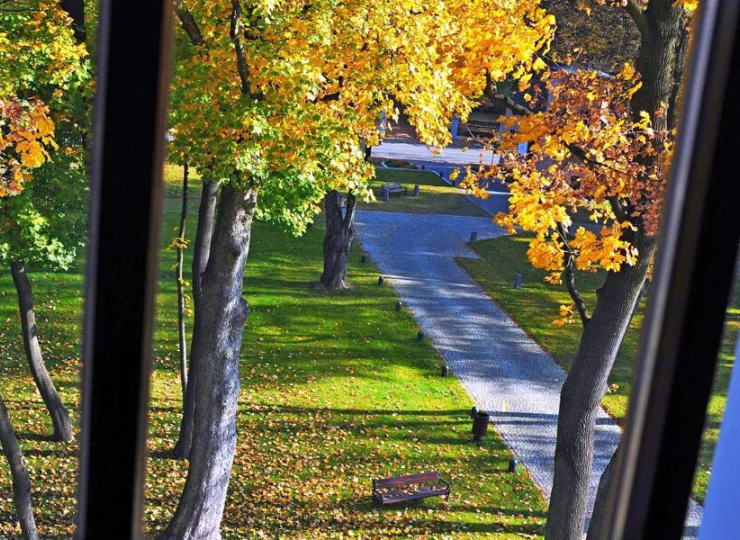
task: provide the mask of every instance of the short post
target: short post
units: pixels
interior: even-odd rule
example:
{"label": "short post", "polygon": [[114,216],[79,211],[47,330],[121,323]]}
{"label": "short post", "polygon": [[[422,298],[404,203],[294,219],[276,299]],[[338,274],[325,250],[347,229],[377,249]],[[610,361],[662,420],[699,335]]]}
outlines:
{"label": "short post", "polygon": [[514,284],[513,288],[518,290],[522,288],[523,282],[523,277],[521,274],[517,273],[515,276]]}
{"label": "short post", "polygon": [[387,202],[389,200],[390,192],[388,189],[384,188],[383,189],[382,198],[384,202]]}
{"label": "short post", "polygon": [[477,412],[473,420],[473,441],[480,445],[482,441],[487,435],[488,424],[490,418],[488,414],[484,412]]}
{"label": "short post", "polygon": [[512,458],[509,460],[508,471],[510,473],[516,473],[517,471],[518,463],[518,459],[516,458]]}
{"label": "short post", "polygon": [[401,312],[402,308],[402,303],[403,302],[399,301],[396,303],[395,310],[397,312]]}
{"label": "short post", "polygon": [[456,187],[457,180],[453,179],[451,180],[450,181],[452,187]]}
{"label": "short post", "polygon": [[379,276],[378,279],[377,285],[380,286],[382,286],[384,284],[384,280],[383,276]]}
{"label": "short post", "polygon": [[423,163],[421,166],[421,170],[425,170],[425,166]]}
{"label": "short post", "polygon": [[420,329],[417,335],[417,341],[419,342],[423,342],[425,338],[425,333],[421,330]]}
{"label": "short post", "polygon": [[418,185],[415,185],[412,196],[414,197],[418,197],[420,193],[420,185],[416,184]]}
{"label": "short post", "polygon": [[447,377],[449,374],[450,373],[450,369],[449,365],[445,363],[442,367],[441,374],[442,377]]}
{"label": "short post", "polygon": [[362,254],[361,259],[361,263],[365,264],[367,261],[367,256],[364,254]]}
{"label": "short post", "polygon": [[469,243],[473,243],[477,241],[478,237],[478,233],[475,231],[470,232]]}
{"label": "short post", "polygon": [[438,174],[441,179],[444,179],[444,173],[441,171],[439,171]]}

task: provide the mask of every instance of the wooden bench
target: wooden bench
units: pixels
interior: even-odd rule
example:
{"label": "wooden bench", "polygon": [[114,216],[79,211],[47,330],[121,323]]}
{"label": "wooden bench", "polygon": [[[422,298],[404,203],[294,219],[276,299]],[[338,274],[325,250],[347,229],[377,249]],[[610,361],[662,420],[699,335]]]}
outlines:
{"label": "wooden bench", "polygon": [[450,485],[442,479],[439,472],[435,471],[383,479],[373,479],[373,507],[381,508],[385,505],[401,503],[409,501],[439,496],[448,497],[451,491]]}
{"label": "wooden bench", "polygon": [[397,183],[390,183],[386,184],[383,184],[382,189],[382,197],[385,202],[389,199],[390,194],[395,193],[402,193],[405,195],[407,192],[407,188],[404,187]]}

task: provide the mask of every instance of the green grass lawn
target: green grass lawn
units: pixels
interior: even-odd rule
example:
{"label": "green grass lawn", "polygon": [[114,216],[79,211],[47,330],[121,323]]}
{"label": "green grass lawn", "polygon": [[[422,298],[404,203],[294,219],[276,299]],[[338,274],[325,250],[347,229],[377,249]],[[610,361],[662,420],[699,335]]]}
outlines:
{"label": "green grass lawn", "polygon": [[[412,170],[392,170],[376,167],[376,176],[371,183],[376,200],[368,203],[360,203],[359,207],[363,209],[396,212],[435,214],[489,217],[488,213],[461,193],[459,189],[450,186],[436,174],[428,171]],[[382,185],[387,183],[398,183],[407,188],[407,195],[399,194],[391,194],[389,202],[382,202]],[[420,187],[420,197],[412,197],[413,188],[417,183]]]}
{"label": "green grass lawn", "polygon": [[[244,292],[252,308],[244,338],[240,370],[242,388],[238,416],[239,442],[223,525],[224,538],[473,538],[519,538],[542,533],[546,504],[526,472],[506,473],[509,452],[492,432],[481,449],[470,443],[469,398],[455,378],[440,378],[441,360],[430,344],[415,341],[418,328],[408,312],[395,313],[396,296],[391,288],[376,286],[378,271],[370,264],[360,264],[360,249],[352,249],[350,272],[353,289],[332,294],[308,288],[320,275],[322,230],[320,219],[304,238],[296,239],[262,223],[255,226]],[[77,443],[63,446],[46,440],[51,427],[25,364],[11,278],[8,272],[0,277],[0,370],[3,392],[31,472],[39,530],[43,538],[70,538],[73,532]],[[146,488],[145,529],[152,535],[166,526],[185,482],[186,464],[165,457],[175,442],[180,418],[181,394],[178,377],[174,251],[162,252],[152,381],[148,473]],[[36,295],[40,335],[51,375],[78,425],[82,267],[69,272],[31,272]],[[371,478],[438,469],[454,486],[449,502],[436,499],[379,514],[370,509]],[[0,482],[0,537],[19,538],[19,529],[14,519],[9,475],[3,461]],[[166,246],[174,234],[178,212],[165,213],[162,242]],[[177,194],[178,175],[170,170],[167,194]],[[165,208],[177,209],[177,200],[170,199]],[[192,238],[194,218],[187,231]]]}
{"label": "green grass lawn", "polygon": [[[526,258],[529,236],[512,236],[476,242],[473,247],[481,259],[459,259],[458,263],[469,272],[497,303],[529,334],[565,368],[569,368],[576,354],[582,330],[579,322],[559,328],[551,323],[559,317],[558,306],[570,303],[570,298],[564,286],[555,287],[544,282],[545,272],[533,268]],[[735,342],[740,323],[740,294],[736,288],[727,317],[725,331],[713,396],[710,402],[704,443],[702,447],[694,494],[702,501],[706,493],[713,453],[725,404],[730,372],[733,364]],[[609,381],[611,387],[603,402],[605,409],[621,423],[625,418],[631,387],[632,365],[636,357],[643,314],[644,304],[636,315],[625,337]],[[595,304],[595,291],[603,281],[605,273],[578,273],[577,286],[591,310]],[[517,273],[523,276],[523,287],[516,291],[512,286]]]}

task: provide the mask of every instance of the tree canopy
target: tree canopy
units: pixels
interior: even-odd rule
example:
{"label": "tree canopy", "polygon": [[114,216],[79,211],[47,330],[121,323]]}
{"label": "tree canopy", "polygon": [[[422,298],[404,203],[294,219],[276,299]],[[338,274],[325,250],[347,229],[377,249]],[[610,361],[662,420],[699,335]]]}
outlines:
{"label": "tree canopy", "polygon": [[181,22],[171,121],[176,153],[217,180],[253,185],[261,189],[258,217],[276,221],[299,233],[318,211],[322,196],[328,189],[352,189],[363,195],[373,169],[364,161],[361,140],[373,146],[379,142],[378,120],[382,115],[396,119],[402,106],[424,142],[439,148],[451,142],[448,127],[453,115],[467,116],[489,79],[505,79],[510,72],[519,77],[532,68],[536,51],[547,47],[555,21],[535,3],[518,3],[495,0],[453,1],[449,2],[341,0],[310,2],[200,0],[179,4],[178,15]]}
{"label": "tree canopy", "polygon": [[71,18],[54,2],[39,0],[13,0],[0,6],[0,127],[0,260],[7,262],[11,260],[36,261],[66,268],[72,262],[84,233],[84,205],[86,201],[86,188],[84,158],[84,98],[90,94],[91,88],[88,84],[90,71],[85,45],[76,41]]}

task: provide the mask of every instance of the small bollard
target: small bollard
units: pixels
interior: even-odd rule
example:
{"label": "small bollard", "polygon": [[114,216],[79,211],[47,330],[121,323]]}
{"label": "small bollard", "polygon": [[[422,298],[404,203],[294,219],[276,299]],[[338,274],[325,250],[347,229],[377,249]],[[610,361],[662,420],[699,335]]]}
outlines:
{"label": "small bollard", "polygon": [[421,170],[425,170],[425,165],[422,164],[421,166]]}
{"label": "small bollard", "polygon": [[469,243],[473,243],[477,241],[478,237],[478,233],[476,231],[472,231],[470,234]]}
{"label": "small bollard", "polygon": [[363,264],[367,262],[367,257],[364,253],[361,257],[361,263],[363,263]]}
{"label": "small bollard", "polygon": [[379,285],[377,286],[382,286],[384,284],[384,280],[383,276],[379,276],[377,284]]}
{"label": "small bollard", "polygon": [[382,194],[382,198],[384,202],[388,202],[389,200],[390,193],[389,190],[385,189],[384,189]]}
{"label": "small bollard", "polygon": [[508,471],[510,473],[516,473],[517,471],[518,463],[518,459],[516,458],[512,458],[509,460]]}
{"label": "small bollard", "polygon": [[420,193],[420,185],[416,184],[413,191],[413,197],[419,197]]}
{"label": "small bollard", "polygon": [[521,289],[523,284],[523,276],[520,274],[516,274],[515,277],[513,289]]}
{"label": "small bollard", "polygon": [[455,180],[451,180],[451,185],[452,187],[456,187],[456,185],[457,181]]}
{"label": "small bollard", "polygon": [[470,414],[471,419],[474,419],[478,412],[478,411],[477,407],[473,406],[471,409]]}
{"label": "small bollard", "polygon": [[420,329],[417,335],[417,341],[419,342],[423,342],[425,338],[425,335],[423,331],[421,330]]}
{"label": "small bollard", "polygon": [[450,371],[450,367],[446,363],[442,366],[441,375],[442,377],[446,377],[449,375]]}
{"label": "small bollard", "polygon": [[440,178],[443,179],[444,179],[444,174],[441,170],[440,172],[438,172]]}
{"label": "small bollard", "polygon": [[482,440],[486,437],[487,433],[489,420],[490,418],[488,414],[483,412],[477,412],[473,420],[473,442],[475,442],[480,446]]}
{"label": "small bollard", "polygon": [[397,312],[401,312],[402,308],[402,303],[403,302],[399,301],[396,303],[395,310]]}

